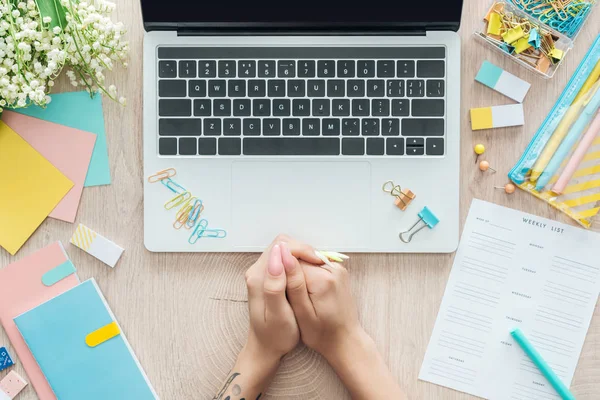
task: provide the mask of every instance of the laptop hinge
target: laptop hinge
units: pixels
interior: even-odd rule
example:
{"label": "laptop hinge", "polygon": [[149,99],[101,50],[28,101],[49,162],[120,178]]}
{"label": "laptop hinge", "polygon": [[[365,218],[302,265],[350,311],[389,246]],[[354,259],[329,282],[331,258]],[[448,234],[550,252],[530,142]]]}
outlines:
{"label": "laptop hinge", "polygon": [[176,30],[178,35],[186,37],[193,36],[426,36],[426,30],[409,30],[405,31],[391,30],[299,30],[294,30],[254,29],[194,29],[185,28]]}

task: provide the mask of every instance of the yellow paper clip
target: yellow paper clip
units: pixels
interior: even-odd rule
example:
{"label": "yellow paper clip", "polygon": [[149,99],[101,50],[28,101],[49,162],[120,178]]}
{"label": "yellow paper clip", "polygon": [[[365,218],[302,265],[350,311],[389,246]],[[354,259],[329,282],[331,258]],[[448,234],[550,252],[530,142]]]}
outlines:
{"label": "yellow paper clip", "polygon": [[498,13],[492,12],[490,15],[487,32],[488,34],[497,35],[501,35],[502,22],[501,19],[500,15]]}
{"label": "yellow paper clip", "polygon": [[553,48],[549,53],[549,55],[554,63],[558,63],[562,59],[564,55],[564,51],[561,50],[557,48]]}
{"label": "yellow paper clip", "polygon": [[169,210],[177,206],[182,204],[185,201],[191,198],[191,193],[187,191],[177,195],[170,200],[165,203],[164,208],[168,210]]}
{"label": "yellow paper clip", "polygon": [[176,229],[179,229],[184,226],[187,222],[189,218],[190,214],[190,212],[193,208],[194,207],[190,204],[180,209],[176,215],[176,219],[172,226]]}
{"label": "yellow paper clip", "polygon": [[518,40],[515,43],[511,44],[515,47],[515,51],[518,55],[519,54],[528,49],[532,47],[532,46],[529,42],[529,35],[527,35],[522,38]]}
{"label": "yellow paper clip", "polygon": [[525,34],[521,25],[519,25],[514,28],[510,29],[501,35],[505,43],[511,44],[525,36]]}
{"label": "yellow paper clip", "polygon": [[405,210],[416,197],[414,193],[408,189],[401,189],[400,185],[395,185],[393,181],[386,181],[382,187],[383,191],[390,194],[395,197],[394,204],[403,211]]}
{"label": "yellow paper clip", "polygon": [[176,170],[173,168],[169,168],[164,170],[163,170],[156,173],[156,174],[152,175],[148,178],[148,182],[151,183],[155,183],[172,177],[176,175]]}

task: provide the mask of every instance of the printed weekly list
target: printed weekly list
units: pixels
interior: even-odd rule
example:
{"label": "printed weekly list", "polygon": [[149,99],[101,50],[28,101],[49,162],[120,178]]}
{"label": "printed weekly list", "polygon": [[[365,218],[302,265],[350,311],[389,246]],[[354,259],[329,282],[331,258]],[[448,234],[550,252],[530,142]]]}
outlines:
{"label": "printed weekly list", "polygon": [[519,327],[566,385],[570,386],[591,320],[600,289],[600,234],[578,228],[474,199],[466,224],[420,373],[419,379],[485,398],[519,400],[542,399],[561,399],[510,335],[510,331]]}

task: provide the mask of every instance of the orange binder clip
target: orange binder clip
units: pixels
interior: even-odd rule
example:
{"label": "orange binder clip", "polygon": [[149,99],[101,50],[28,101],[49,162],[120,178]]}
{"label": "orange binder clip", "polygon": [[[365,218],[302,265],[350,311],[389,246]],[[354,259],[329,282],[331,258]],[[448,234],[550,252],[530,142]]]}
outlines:
{"label": "orange binder clip", "polygon": [[405,210],[416,197],[416,196],[411,190],[407,189],[402,189],[400,185],[395,185],[393,181],[388,181],[384,183],[382,188],[384,192],[389,193],[395,197],[394,204],[403,211]]}

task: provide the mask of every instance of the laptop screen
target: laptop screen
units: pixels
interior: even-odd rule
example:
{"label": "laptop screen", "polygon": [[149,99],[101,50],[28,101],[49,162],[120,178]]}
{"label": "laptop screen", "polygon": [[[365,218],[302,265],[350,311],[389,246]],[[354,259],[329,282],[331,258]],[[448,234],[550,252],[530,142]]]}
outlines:
{"label": "laptop screen", "polygon": [[314,1],[298,0],[273,2],[240,0],[221,0],[205,2],[196,0],[141,0],[144,20],[145,24],[150,24],[159,29],[161,24],[165,25],[163,29],[174,25],[203,26],[217,27],[223,25],[236,26],[307,27],[316,26],[325,27],[329,26],[352,27],[429,27],[438,28],[448,26],[458,28],[461,16],[463,0],[443,0],[378,2],[369,1],[365,4],[361,1]]}

